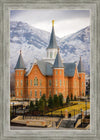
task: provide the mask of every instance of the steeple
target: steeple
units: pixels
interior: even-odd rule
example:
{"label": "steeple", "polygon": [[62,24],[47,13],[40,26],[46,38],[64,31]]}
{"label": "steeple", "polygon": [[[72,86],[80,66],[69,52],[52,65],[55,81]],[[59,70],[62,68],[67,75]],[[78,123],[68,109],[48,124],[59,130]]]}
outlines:
{"label": "steeple", "polygon": [[81,60],[81,55],[80,58],[78,66],[78,72],[84,72],[84,68],[83,64]]}
{"label": "steeple", "polygon": [[56,41],[55,33],[54,28],[54,20],[52,20],[52,30],[49,44],[47,49],[59,48],[58,47]]}
{"label": "steeple", "polygon": [[25,69],[25,67],[24,62],[22,56],[21,51],[20,49],[20,54],[16,65],[15,68],[16,69]]}
{"label": "steeple", "polygon": [[59,47],[58,50],[58,52],[54,63],[53,68],[64,68],[64,66],[61,59],[59,51]]}

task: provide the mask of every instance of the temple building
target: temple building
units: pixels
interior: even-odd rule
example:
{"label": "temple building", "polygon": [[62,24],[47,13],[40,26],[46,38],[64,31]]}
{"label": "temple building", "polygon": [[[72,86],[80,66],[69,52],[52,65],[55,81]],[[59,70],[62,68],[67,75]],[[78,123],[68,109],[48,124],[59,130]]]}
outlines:
{"label": "temple building", "polygon": [[54,28],[54,19],[52,22],[52,30],[49,44],[47,48],[47,58],[42,60],[36,60],[38,61],[34,63],[28,71],[27,70],[26,68],[23,60],[21,51],[16,65],[15,68],[15,95],[17,100],[33,100],[41,98],[42,95],[45,94],[47,99],[48,99],[51,94],[52,97],[55,93],[57,95],[62,94],[64,98],[64,100],[66,99],[67,95],[71,96],[71,94],[76,97],[85,96],[85,74],[82,62],[81,57],[80,58],[78,66],[77,65],[75,62],[71,63],[63,63],[60,55],[60,51],[58,46],[57,46],[55,33]]}

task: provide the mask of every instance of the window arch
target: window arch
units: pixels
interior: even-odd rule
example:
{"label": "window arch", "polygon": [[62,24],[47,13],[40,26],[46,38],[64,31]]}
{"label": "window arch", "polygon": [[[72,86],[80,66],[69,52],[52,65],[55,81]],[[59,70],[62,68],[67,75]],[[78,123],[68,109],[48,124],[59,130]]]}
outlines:
{"label": "window arch", "polygon": [[34,86],[38,86],[38,81],[37,77],[35,77],[34,82]]}

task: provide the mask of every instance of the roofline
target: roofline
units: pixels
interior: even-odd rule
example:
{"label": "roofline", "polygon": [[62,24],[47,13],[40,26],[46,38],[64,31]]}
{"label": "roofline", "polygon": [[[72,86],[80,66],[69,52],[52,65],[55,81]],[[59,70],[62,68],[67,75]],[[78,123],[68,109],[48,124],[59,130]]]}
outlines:
{"label": "roofline", "polygon": [[34,65],[38,65],[35,63],[34,63],[29,71],[26,75],[27,76],[28,76],[32,69]]}
{"label": "roofline", "polygon": [[48,48],[48,47],[45,49],[57,49],[58,51],[58,48]]}
{"label": "roofline", "polygon": [[84,72],[77,72],[80,73],[86,73]]}
{"label": "roofline", "polygon": [[19,68],[20,69],[17,68],[13,68],[16,70],[25,70],[27,68],[21,68],[23,69]]}
{"label": "roofline", "polygon": [[64,69],[64,67],[60,67],[62,68],[52,68],[55,69]]}

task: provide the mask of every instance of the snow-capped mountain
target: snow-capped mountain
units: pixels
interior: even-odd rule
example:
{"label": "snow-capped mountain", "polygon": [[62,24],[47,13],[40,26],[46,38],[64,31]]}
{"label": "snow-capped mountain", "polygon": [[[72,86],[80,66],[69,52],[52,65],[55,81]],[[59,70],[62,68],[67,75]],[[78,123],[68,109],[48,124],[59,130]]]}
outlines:
{"label": "snow-capped mountain", "polygon": [[[10,25],[10,66],[11,72],[13,72],[18,58],[20,49],[22,50],[22,52],[23,58],[27,68],[30,67],[31,63],[33,63],[35,59],[41,59],[44,57],[46,57],[46,49],[49,43],[50,35],[50,33],[36,28],[30,26],[26,23],[18,22],[11,22]],[[78,32],[66,37],[66,36],[62,38],[57,37],[57,42],[60,47],[60,51],[62,58],[64,62],[70,62],[77,61],[78,63],[80,55],[82,56],[82,60],[83,60],[86,72],[89,73],[89,69],[90,63],[89,64],[90,48],[90,29],[91,28],[87,27]]]}
{"label": "snow-capped mountain", "polygon": [[60,51],[65,62],[71,62],[75,61],[78,62],[81,55],[82,59],[85,69],[86,73],[89,73],[90,69],[90,28],[89,26],[75,33],[68,37],[61,38],[59,42],[60,50]]}

